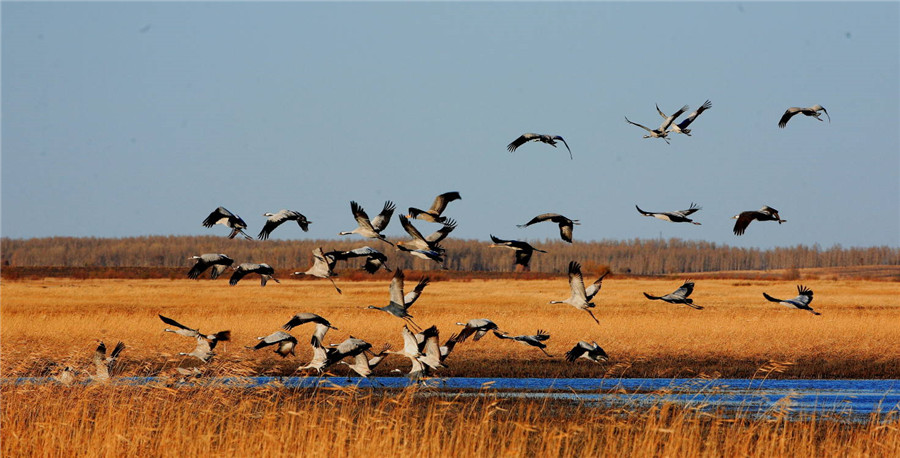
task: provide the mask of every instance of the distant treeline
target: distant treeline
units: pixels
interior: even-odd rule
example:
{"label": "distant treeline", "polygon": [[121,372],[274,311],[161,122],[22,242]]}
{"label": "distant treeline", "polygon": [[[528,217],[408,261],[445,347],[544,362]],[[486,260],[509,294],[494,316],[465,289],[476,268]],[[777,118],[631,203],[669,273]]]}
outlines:
{"label": "distant treeline", "polygon": [[[226,253],[238,263],[247,262],[267,263],[279,270],[305,270],[311,263],[311,250],[320,246],[326,250],[355,248],[368,245],[389,255],[388,267],[421,270],[439,269],[435,263],[418,259],[397,251],[381,241],[356,237],[337,240],[285,240],[251,241],[213,236],[147,236],[122,238],[86,238],[60,237],[25,239],[0,238],[0,257],[4,266],[119,267],[190,267],[193,263],[188,257],[205,253]],[[577,260],[590,270],[607,267],[614,272],[638,275],[655,275],[688,272],[782,269],[816,267],[845,267],[867,265],[900,265],[900,249],[886,246],[858,248],[803,246],[767,249],[739,248],[702,241],[633,239],[635,240],[564,243],[557,240],[532,243],[549,253],[535,253],[530,265],[533,272],[563,272],[570,260]],[[505,248],[493,248],[485,241],[449,239],[441,243],[447,250],[446,266],[449,270],[500,272],[513,271],[513,251]]]}

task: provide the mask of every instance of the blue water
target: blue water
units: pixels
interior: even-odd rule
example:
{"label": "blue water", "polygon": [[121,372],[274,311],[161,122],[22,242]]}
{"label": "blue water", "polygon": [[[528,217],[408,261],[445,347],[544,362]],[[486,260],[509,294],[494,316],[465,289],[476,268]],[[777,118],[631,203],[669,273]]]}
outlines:
{"label": "blue water", "polygon": [[[427,380],[421,385],[430,388],[421,392],[427,396],[486,396],[567,400],[593,406],[638,408],[665,403],[673,403],[705,411],[730,411],[764,415],[787,415],[810,414],[852,418],[861,418],[873,414],[900,414],[900,380],[774,380],[742,379],[598,379],[590,378],[568,379],[526,378],[448,378]],[[292,388],[337,387],[355,386],[379,389],[405,388],[416,383],[401,377],[388,377],[369,380],[354,378],[349,381],[344,377],[226,377],[222,378],[200,378],[183,385],[190,386],[232,387],[249,389],[274,386]],[[135,385],[162,383],[167,379],[149,377],[122,377],[113,379],[112,384]],[[32,384],[55,383],[51,378],[3,378],[2,384]]]}

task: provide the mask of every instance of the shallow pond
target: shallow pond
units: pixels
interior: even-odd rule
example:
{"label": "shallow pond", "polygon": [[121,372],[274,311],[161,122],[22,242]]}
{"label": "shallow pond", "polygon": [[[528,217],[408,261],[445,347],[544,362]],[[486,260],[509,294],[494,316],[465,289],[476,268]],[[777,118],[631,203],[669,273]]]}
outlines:
{"label": "shallow pond", "polygon": [[[430,389],[422,391],[423,395],[446,396],[480,396],[487,395],[515,398],[566,400],[591,405],[610,407],[639,408],[666,403],[673,403],[705,411],[729,411],[755,415],[825,415],[840,418],[862,418],[874,413],[900,415],[900,380],[792,380],[728,379],[657,379],[639,378],[605,379],[581,378],[575,379],[523,378],[433,378],[420,383]],[[374,379],[335,377],[228,377],[224,378],[198,378],[183,385],[252,388],[279,386],[290,388],[337,387],[355,386],[379,389],[405,388],[416,383],[402,377],[382,377]],[[138,385],[165,382],[159,377],[121,377],[113,380],[113,384]],[[3,378],[2,384],[32,384],[55,383],[52,378]]]}

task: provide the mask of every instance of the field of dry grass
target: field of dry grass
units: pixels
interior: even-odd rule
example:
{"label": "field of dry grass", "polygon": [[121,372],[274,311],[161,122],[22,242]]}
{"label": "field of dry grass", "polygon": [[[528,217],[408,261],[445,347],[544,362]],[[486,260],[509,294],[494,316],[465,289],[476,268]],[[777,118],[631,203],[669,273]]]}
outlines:
{"label": "field of dry grass", "polygon": [[[796,296],[795,281],[719,279],[698,279],[693,298],[706,309],[702,311],[643,298],[642,291],[659,295],[673,291],[681,282],[677,279],[608,278],[595,301],[599,327],[586,313],[564,304],[547,304],[569,296],[565,278],[545,280],[482,280],[433,282],[410,311],[421,326],[437,325],[444,340],[460,328],[454,323],[487,316],[510,334],[530,334],[541,328],[550,332],[549,359],[536,349],[488,335],[479,342],[468,341],[456,346],[443,376],[644,377],[751,377],[761,368],[777,367],[780,372],[769,376],[800,378],[900,378],[900,354],[885,349],[900,348],[900,284],[893,282],[846,280],[804,280],[816,292],[812,305],[822,316],[764,301],[762,291],[783,299]],[[387,341],[400,348],[402,320],[364,306],[388,303],[388,278],[353,282],[337,279],[345,294],[338,295],[327,280],[300,281],[289,279],[260,289],[258,280],[249,277],[233,288],[224,280],[76,280],[72,279],[3,280],[0,331],[3,345],[0,366],[5,377],[50,374],[64,365],[86,370],[97,338],[110,345],[121,339],[127,345],[119,366],[122,375],[154,375],[170,373],[175,366],[193,366],[199,363],[176,355],[193,348],[192,340],[163,332],[166,325],[156,317],[160,313],[207,332],[231,329],[233,341],[221,347],[208,368],[217,373],[287,375],[310,358],[311,350],[306,343],[312,330],[308,324],[293,331],[300,341],[297,356],[282,359],[268,350],[253,352],[243,347],[280,328],[295,312],[314,312],[326,317],[341,330],[328,333],[327,342],[339,342],[351,334],[379,346]],[[568,365],[561,356],[578,340],[596,340],[610,355],[610,362],[598,365],[583,361]],[[376,376],[409,365],[402,357],[391,357],[379,369]],[[406,284],[411,288],[421,274],[409,273]]]}
{"label": "field of dry grass", "polygon": [[439,397],[432,391],[412,388],[398,392],[375,394],[368,390],[349,389],[309,391],[272,388],[254,390],[152,386],[141,387],[107,386],[66,387],[48,386],[3,386],[2,456],[345,456],[548,456],[761,456],[896,456],[900,451],[900,421],[896,416],[874,417],[854,424],[821,417],[790,419],[776,408],[768,418],[735,417],[704,413],[662,403],[643,409],[607,409],[563,402],[507,399],[491,395]]}

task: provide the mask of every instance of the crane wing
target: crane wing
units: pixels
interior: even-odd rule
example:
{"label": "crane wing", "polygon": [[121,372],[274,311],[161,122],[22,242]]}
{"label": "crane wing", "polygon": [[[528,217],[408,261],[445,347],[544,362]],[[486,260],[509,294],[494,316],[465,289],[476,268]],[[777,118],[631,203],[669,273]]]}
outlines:
{"label": "crane wing", "polygon": [[531,133],[525,133],[520,136],[516,139],[510,143],[509,143],[507,147],[508,151],[513,152],[520,146],[527,142],[535,139],[541,136],[539,134]]}
{"label": "crane wing", "polygon": [[433,233],[428,236],[425,240],[426,241],[433,244],[441,241],[448,236],[448,234],[454,230],[457,226],[457,222],[451,218],[446,220],[445,221],[442,227]]}
{"label": "crane wing", "polygon": [[386,201],[382,210],[375,218],[375,219],[371,221],[371,225],[374,230],[379,233],[384,230],[387,226],[395,210],[395,206],[392,201]]}
{"label": "crane wing", "polygon": [[407,233],[415,239],[423,241],[426,241],[424,237],[412,224],[405,215],[398,215],[402,226]]}
{"label": "crane wing", "polygon": [[405,305],[403,288],[404,284],[404,274],[402,269],[397,268],[391,281],[389,290],[390,292],[390,301],[402,307]]}
{"label": "crane wing", "polygon": [[439,215],[445,210],[448,203],[457,200],[461,199],[460,193],[455,191],[441,194],[436,197],[431,206],[429,212]]}

